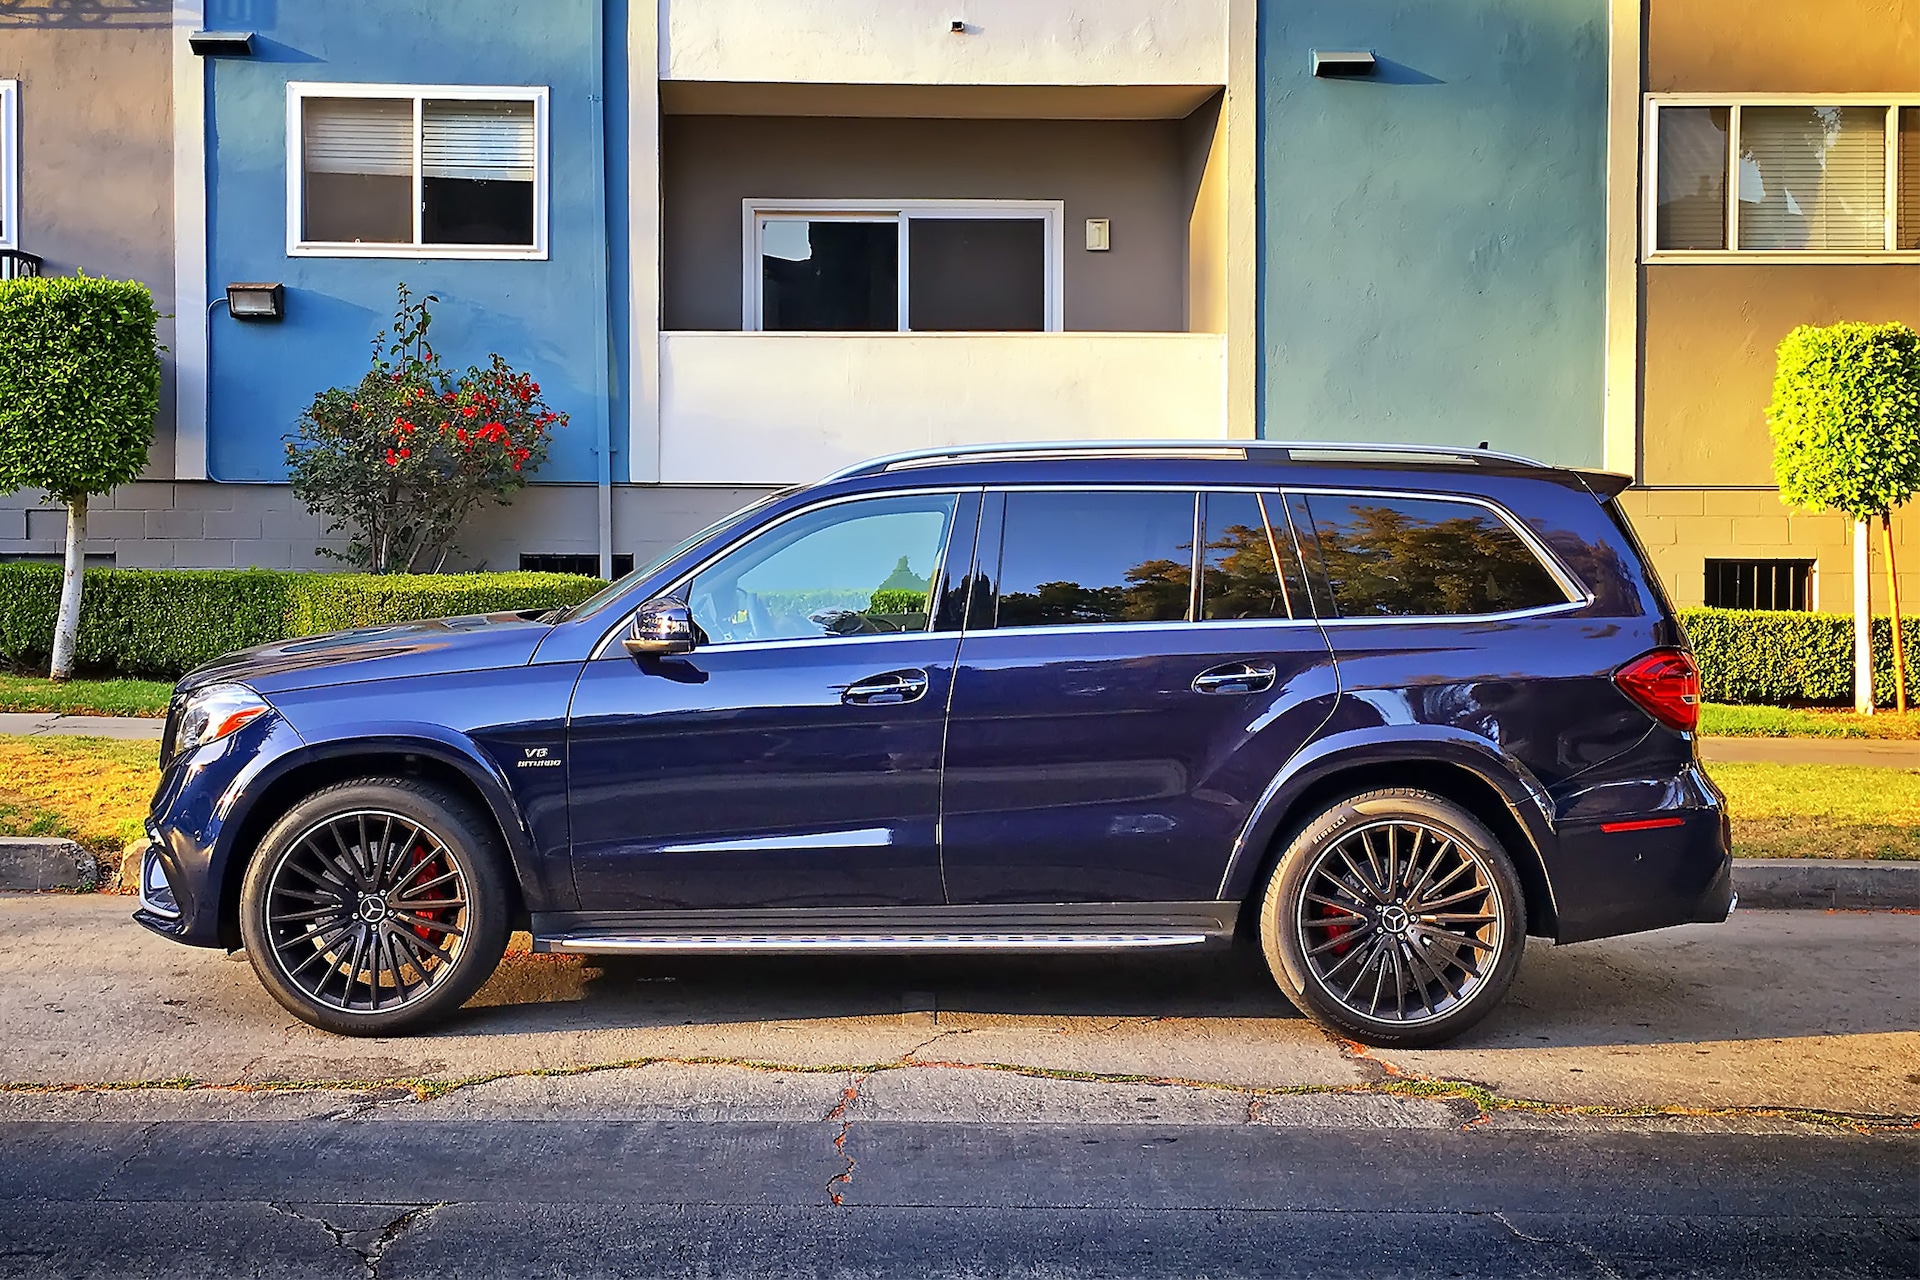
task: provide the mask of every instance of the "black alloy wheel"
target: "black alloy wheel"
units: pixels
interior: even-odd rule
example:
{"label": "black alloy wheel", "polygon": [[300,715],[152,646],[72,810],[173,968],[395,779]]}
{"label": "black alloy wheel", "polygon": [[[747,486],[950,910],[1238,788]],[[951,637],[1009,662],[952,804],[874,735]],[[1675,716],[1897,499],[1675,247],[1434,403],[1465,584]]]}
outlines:
{"label": "black alloy wheel", "polygon": [[1414,1047],[1449,1040],[1480,1020],[1502,998],[1517,969],[1527,931],[1524,898],[1517,874],[1499,841],[1469,812],[1433,793],[1396,787],[1355,796],[1335,804],[1306,826],[1284,852],[1270,879],[1261,917],[1263,946],[1277,982],[1298,1008],[1340,1035],[1380,1047]]}
{"label": "black alloy wheel", "polygon": [[368,779],[326,788],[298,804],[271,829],[248,868],[242,889],[241,924],[248,956],[264,985],[287,1009],[316,1026],[348,1034],[385,1034],[415,1028],[462,1005],[493,970],[503,952],[509,927],[508,897],[498,836],[463,800],[432,786],[405,779]]}

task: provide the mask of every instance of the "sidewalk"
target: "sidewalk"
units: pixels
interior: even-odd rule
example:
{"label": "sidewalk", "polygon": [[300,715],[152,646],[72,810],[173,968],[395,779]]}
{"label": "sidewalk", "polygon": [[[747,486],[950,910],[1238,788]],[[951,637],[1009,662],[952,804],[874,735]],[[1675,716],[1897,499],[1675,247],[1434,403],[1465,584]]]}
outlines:
{"label": "sidewalk", "polygon": [[[1920,741],[1794,738],[1706,738],[1700,740],[1701,755],[1706,761],[1850,765],[1920,769]],[[50,713],[0,713],[0,735],[48,735],[95,736],[129,740],[158,740],[163,730],[162,719],[69,715]]]}
{"label": "sidewalk", "polygon": [[45,735],[90,736],[129,740],[158,740],[162,735],[164,721],[160,719],[124,717],[65,715],[54,713],[0,713],[0,735],[40,736]]}

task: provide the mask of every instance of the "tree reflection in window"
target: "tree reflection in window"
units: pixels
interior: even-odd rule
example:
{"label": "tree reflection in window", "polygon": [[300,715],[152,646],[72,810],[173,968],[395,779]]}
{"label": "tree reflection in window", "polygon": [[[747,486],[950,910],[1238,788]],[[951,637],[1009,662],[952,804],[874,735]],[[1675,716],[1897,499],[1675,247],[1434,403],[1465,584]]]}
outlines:
{"label": "tree reflection in window", "polygon": [[1177,492],[1053,492],[1014,492],[1007,495],[997,625],[1002,628],[1053,625],[1079,625],[1186,620],[1190,613],[1194,494]]}
{"label": "tree reflection in window", "polygon": [[1416,499],[1328,498],[1309,498],[1322,559],[1339,614],[1344,617],[1481,615],[1566,603],[1567,596],[1529,547],[1494,513],[1462,503]]}
{"label": "tree reflection in window", "polygon": [[1211,620],[1282,619],[1290,617],[1285,591],[1275,565],[1274,549],[1260,497],[1251,493],[1210,493],[1205,500],[1206,541],[1202,580],[1202,617]]}

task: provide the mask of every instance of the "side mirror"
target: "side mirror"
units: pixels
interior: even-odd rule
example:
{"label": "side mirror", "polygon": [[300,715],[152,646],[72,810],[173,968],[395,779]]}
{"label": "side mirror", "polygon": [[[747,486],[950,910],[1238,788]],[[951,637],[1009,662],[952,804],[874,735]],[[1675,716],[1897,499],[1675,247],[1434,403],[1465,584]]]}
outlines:
{"label": "side mirror", "polygon": [[628,636],[624,638],[623,645],[629,654],[638,657],[672,656],[691,652],[695,647],[695,628],[688,604],[669,598],[661,598],[644,603],[635,614]]}

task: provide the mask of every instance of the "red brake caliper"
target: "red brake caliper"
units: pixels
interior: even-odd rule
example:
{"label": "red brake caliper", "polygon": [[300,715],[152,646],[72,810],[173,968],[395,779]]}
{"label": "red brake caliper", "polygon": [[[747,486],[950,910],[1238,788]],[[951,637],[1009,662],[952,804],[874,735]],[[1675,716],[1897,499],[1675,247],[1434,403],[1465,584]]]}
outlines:
{"label": "red brake caliper", "polygon": [[1344,938],[1353,928],[1351,913],[1323,905],[1316,904],[1319,918],[1328,920],[1337,919],[1349,921],[1349,923],[1330,925],[1325,931],[1325,935],[1332,944],[1331,951],[1336,956],[1344,955],[1353,944]]}

